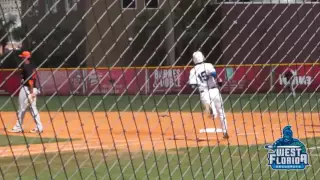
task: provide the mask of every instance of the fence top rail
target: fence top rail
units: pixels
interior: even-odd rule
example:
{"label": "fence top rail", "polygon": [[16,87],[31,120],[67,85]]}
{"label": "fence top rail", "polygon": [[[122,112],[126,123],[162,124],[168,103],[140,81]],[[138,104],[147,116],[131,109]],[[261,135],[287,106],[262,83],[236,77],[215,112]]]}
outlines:
{"label": "fence top rail", "polygon": [[[238,64],[220,65],[216,65],[214,66],[219,68],[228,67],[250,67],[254,66],[255,67],[268,66],[272,67],[283,66],[297,66],[310,65],[308,66],[320,65],[320,63],[294,63],[290,65],[289,63],[284,63],[282,64]],[[76,68],[58,68],[61,70],[72,70],[76,69],[81,70],[90,70],[94,69],[99,70],[105,70],[112,69],[116,70],[126,69],[155,69],[160,67],[156,66],[142,67],[137,66],[133,66],[131,67],[111,67],[113,68],[107,67],[94,67]],[[162,69],[181,68],[190,67],[194,67],[192,66],[161,66],[160,68]],[[39,70],[54,70],[57,68],[39,68]],[[11,68],[12,69],[0,69],[0,71],[11,71],[16,70]]]}
{"label": "fence top rail", "polygon": [[319,4],[320,2],[316,2],[302,1],[297,1],[299,0],[293,1],[295,0],[291,1],[276,1],[272,0],[268,1],[267,0],[259,1],[255,0],[257,1],[245,2],[228,2],[224,1],[220,2],[214,2],[217,4],[239,4],[237,5],[246,4],[259,4],[257,5],[266,4],[280,4],[287,5],[291,4],[289,5],[296,4],[311,4],[309,5],[315,4]]}

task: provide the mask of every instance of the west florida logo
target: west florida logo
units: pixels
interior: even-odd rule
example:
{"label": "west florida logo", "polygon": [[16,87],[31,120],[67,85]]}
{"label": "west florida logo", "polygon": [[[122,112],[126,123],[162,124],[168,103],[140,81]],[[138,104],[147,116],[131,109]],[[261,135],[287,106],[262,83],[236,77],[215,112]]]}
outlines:
{"label": "west florida logo", "polygon": [[308,156],[305,145],[299,140],[294,138],[293,137],[293,131],[291,130],[291,126],[286,126],[283,130],[283,137],[277,140],[275,143],[271,144],[265,146],[265,148],[269,150],[268,155],[268,166],[271,166],[272,169],[276,169],[276,170],[280,169],[290,170],[305,169],[305,167],[309,165],[308,160]]}

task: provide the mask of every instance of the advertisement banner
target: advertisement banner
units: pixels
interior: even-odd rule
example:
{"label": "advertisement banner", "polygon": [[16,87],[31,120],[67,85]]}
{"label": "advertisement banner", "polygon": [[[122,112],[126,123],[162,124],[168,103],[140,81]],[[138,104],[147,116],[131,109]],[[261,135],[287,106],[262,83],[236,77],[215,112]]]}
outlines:
{"label": "advertisement banner", "polygon": [[[192,88],[188,84],[190,67],[169,67],[154,69],[149,68],[141,69],[137,68],[133,69],[100,69],[96,70],[92,69],[77,70],[67,69],[61,69],[57,71],[52,70],[39,70],[37,73],[41,95],[51,95],[55,94],[68,96],[72,94],[77,95],[103,95],[108,94],[113,95],[128,94],[132,95],[139,94],[154,94],[163,95],[164,93],[171,94],[188,94],[192,92]],[[283,75],[289,66],[269,67],[253,66],[241,66],[239,67],[216,67],[217,73],[224,82],[223,88],[221,88],[222,93],[227,94],[250,93],[264,93],[269,91],[273,85],[275,92],[281,91],[286,83],[286,79]],[[290,66],[294,73],[294,82],[296,85],[296,92],[300,92],[305,90],[309,92],[319,91],[320,78],[319,71],[319,66],[304,65],[306,66]],[[10,76],[13,71],[0,71],[0,95],[11,95],[19,88],[21,81],[21,75],[17,72]]]}
{"label": "advertisement banner", "polygon": [[83,72],[82,70],[64,70],[62,69],[57,71],[43,70],[38,71],[37,75],[38,75],[39,88],[41,93],[41,95],[51,95],[55,93],[59,95],[65,95],[65,96],[73,94],[76,95],[84,95],[85,93],[85,85],[84,81]]}
{"label": "advertisement banner", "polygon": [[[21,82],[21,77],[18,71],[15,72],[11,71],[0,71],[0,95],[13,95],[11,94],[18,95],[19,93],[20,92],[16,90],[19,89]],[[18,92],[15,92],[16,91]]]}
{"label": "advertisement banner", "polygon": [[143,86],[145,81],[145,70],[137,69],[138,70],[130,69],[124,70],[120,69],[106,70],[101,70],[87,70],[88,77],[86,81],[87,86],[87,94],[102,94],[100,95],[109,94],[115,94],[119,95],[124,93],[125,94],[135,94],[139,93],[142,94],[146,94],[146,90],[147,86]]}
{"label": "advertisement banner", "polygon": [[182,93],[188,93],[192,92],[192,89],[187,85],[188,81],[190,68],[185,69],[183,68],[176,68],[172,67],[174,68],[170,68],[150,69],[148,71],[149,93],[157,94],[161,94],[166,93],[171,94],[178,93],[182,91]]}
{"label": "advertisement banner", "polygon": [[[254,93],[258,88],[260,92],[265,92],[269,90],[270,82],[264,80],[269,80],[271,76],[267,77],[270,73],[270,67],[263,68],[259,67],[250,67],[242,66],[240,67],[230,67],[226,68],[220,67],[216,68],[217,73],[220,78],[224,81],[224,85],[221,89],[222,93],[243,93],[244,91],[247,93]],[[162,68],[153,70],[149,70],[149,81],[149,85],[150,93],[158,94],[162,94],[166,92],[169,94],[182,93],[191,93],[192,91],[191,87],[187,84],[189,77],[189,72],[191,69],[190,67],[186,68],[180,67],[178,68]]]}
{"label": "advertisement banner", "polygon": [[239,93],[254,93],[257,91],[262,92],[266,92],[268,91],[270,86],[270,82],[269,80],[271,76],[269,78],[268,76],[270,73],[270,69],[269,67],[261,68],[263,67],[247,66],[239,66],[241,67],[236,67],[216,68],[219,77],[224,81],[224,85],[221,89],[222,93],[232,93],[230,94]]}
{"label": "advertisement banner", "polygon": [[221,78],[223,81],[223,85],[221,89],[221,92],[224,93],[237,93],[242,91],[243,92],[248,83],[247,79],[248,78],[243,76],[244,72],[245,69],[242,67],[234,68],[236,67],[230,67],[226,68],[216,68],[217,73],[219,78]]}
{"label": "advertisement banner", "polygon": [[296,90],[296,92],[300,92],[304,91],[309,92],[319,91],[320,77],[320,67],[318,66],[305,65],[303,66],[296,66],[292,65],[294,66],[280,66],[275,68],[274,78],[275,82],[275,89],[277,92],[282,91],[280,90],[285,91],[283,89],[287,83],[287,78],[284,76],[286,72],[290,70],[292,72],[293,76],[292,78],[293,82],[292,82]]}

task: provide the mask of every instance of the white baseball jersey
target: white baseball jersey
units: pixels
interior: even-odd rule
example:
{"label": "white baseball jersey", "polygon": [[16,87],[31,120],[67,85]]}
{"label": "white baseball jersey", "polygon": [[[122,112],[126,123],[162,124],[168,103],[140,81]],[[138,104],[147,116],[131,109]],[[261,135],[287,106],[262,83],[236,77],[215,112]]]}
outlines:
{"label": "white baseball jersey", "polygon": [[198,86],[198,87],[200,91],[207,90],[214,87],[218,87],[217,86],[215,79],[212,77],[211,73],[216,71],[212,64],[210,63],[200,63],[202,64],[198,64],[190,70],[189,79],[189,84],[199,85]]}

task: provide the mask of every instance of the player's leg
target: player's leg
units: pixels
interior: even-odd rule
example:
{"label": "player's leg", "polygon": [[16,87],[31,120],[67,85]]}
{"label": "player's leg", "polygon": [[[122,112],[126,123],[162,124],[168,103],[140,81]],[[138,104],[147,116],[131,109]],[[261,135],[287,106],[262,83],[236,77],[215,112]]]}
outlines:
{"label": "player's leg", "polygon": [[217,112],[213,101],[211,99],[210,104],[211,117],[214,119],[217,117]]}
{"label": "player's leg", "polygon": [[211,90],[210,91],[211,97],[213,97],[213,100],[217,114],[220,120],[222,130],[224,134],[224,137],[228,138],[227,131],[227,121],[223,105],[223,101],[221,95],[219,91],[220,90],[216,88]]}
{"label": "player's leg", "polygon": [[23,86],[24,87],[21,87],[18,98],[19,104],[17,115],[18,118],[16,123],[15,125],[10,132],[20,132],[24,129],[22,127],[25,114],[28,107],[27,96],[28,92],[29,92],[27,88]]}
{"label": "player's leg", "polygon": [[295,89],[295,85],[293,80],[291,80],[290,83],[290,89],[293,96],[294,97],[296,97]]}
{"label": "player's leg", "polygon": [[[43,132],[43,127],[41,121],[39,112],[37,108],[36,102],[37,98],[35,98],[30,107],[30,111],[33,118],[35,122],[36,126],[37,127],[30,131],[31,132]],[[34,88],[34,91],[37,95],[37,90],[38,89]]]}
{"label": "player's leg", "polygon": [[208,116],[209,117],[215,118],[216,114],[216,111],[214,106],[212,106],[212,103],[208,102],[203,102],[204,107],[205,111],[205,112]]}
{"label": "player's leg", "polygon": [[200,98],[201,96],[201,102],[204,104],[205,108],[205,112],[209,114],[210,117],[215,118],[217,114],[214,104],[212,100],[213,99],[210,99],[209,91],[204,91],[206,92],[201,93]]}
{"label": "player's leg", "polygon": [[206,102],[201,99],[201,103],[202,103],[204,109],[204,113],[207,114],[210,112],[210,105]]}

